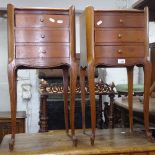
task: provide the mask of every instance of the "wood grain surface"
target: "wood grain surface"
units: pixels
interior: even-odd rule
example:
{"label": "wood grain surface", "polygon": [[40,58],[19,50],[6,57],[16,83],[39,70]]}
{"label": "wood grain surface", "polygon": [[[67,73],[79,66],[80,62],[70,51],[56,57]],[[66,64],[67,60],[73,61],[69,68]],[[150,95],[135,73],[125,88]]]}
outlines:
{"label": "wood grain surface", "polygon": [[129,133],[129,129],[106,129],[102,130],[97,130],[96,133],[96,140],[94,146],[91,146],[89,140],[91,132],[90,131],[92,130],[86,130],[86,134],[82,134],[82,130],[77,130],[76,134],[78,138],[78,146],[76,147],[72,146],[72,141],[68,135],[64,134],[66,130],[59,130],[51,131],[46,133],[24,134],[16,134],[16,140],[15,144],[14,151],[10,153],[8,146],[9,141],[10,139],[10,135],[5,136],[1,145],[0,150],[0,154],[55,154],[61,154],[65,155],[74,154],[72,155],[79,154],[102,154],[129,155],[151,155],[155,154],[155,144],[147,141],[145,135],[142,131],[138,130],[134,130],[133,134]]}

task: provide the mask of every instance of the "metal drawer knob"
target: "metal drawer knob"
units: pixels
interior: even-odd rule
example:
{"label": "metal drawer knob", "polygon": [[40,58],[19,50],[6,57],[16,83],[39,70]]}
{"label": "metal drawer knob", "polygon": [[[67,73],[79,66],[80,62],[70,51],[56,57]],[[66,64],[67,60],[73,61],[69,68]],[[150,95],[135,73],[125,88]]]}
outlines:
{"label": "metal drawer knob", "polygon": [[118,38],[121,39],[123,35],[122,34],[118,34]]}
{"label": "metal drawer knob", "polygon": [[124,22],[123,19],[118,20],[121,22],[119,23],[123,23]]}
{"label": "metal drawer knob", "polygon": [[42,18],[41,17],[40,22],[44,22],[44,19]]}
{"label": "metal drawer knob", "polygon": [[43,34],[41,34],[41,38],[45,38],[45,35]]}
{"label": "metal drawer knob", "polygon": [[122,53],[122,49],[119,49],[118,52],[120,55]]}

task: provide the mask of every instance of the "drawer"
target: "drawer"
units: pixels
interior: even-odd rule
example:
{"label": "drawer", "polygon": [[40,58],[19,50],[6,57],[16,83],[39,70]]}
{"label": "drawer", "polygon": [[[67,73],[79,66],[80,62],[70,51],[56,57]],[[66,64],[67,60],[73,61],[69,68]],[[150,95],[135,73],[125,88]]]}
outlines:
{"label": "drawer", "polygon": [[138,30],[134,29],[110,29],[106,30],[95,30],[95,41],[97,44],[97,42],[101,43],[101,42],[105,43],[116,42],[118,43],[123,42],[121,43],[126,42],[144,42],[145,40],[144,34],[144,30],[142,28],[141,30],[137,29]]}
{"label": "drawer", "polygon": [[146,152],[143,152],[139,153],[133,153],[130,155],[148,155],[148,153]]}
{"label": "drawer", "polygon": [[24,29],[16,29],[15,32],[15,36],[16,42],[69,42],[69,30],[41,30]]}
{"label": "drawer", "polygon": [[138,27],[142,27],[146,26],[144,24],[144,15],[139,13],[140,14],[136,13],[115,13],[117,12],[111,13],[112,12],[108,13],[105,12],[101,13],[96,13],[95,16],[95,27],[106,27],[110,28],[111,27],[131,27],[135,28]]}
{"label": "drawer", "polygon": [[98,58],[103,58],[101,57],[108,58],[144,58],[145,55],[144,46],[95,46],[95,57]]}
{"label": "drawer", "polygon": [[15,21],[16,27],[69,27],[69,16],[67,15],[53,15],[37,14],[16,14],[15,17]]}
{"label": "drawer", "polygon": [[37,46],[33,45],[17,45],[16,48],[16,58],[39,58],[44,57],[48,58],[46,57],[53,58],[64,58],[69,57],[69,45],[61,44],[52,44],[48,45],[35,45]]}

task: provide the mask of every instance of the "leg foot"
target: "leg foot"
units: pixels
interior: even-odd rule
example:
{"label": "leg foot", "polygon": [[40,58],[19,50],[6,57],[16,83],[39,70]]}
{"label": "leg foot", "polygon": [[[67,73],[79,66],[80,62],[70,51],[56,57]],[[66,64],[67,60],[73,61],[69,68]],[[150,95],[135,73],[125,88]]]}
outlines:
{"label": "leg foot", "polygon": [[95,136],[93,134],[90,138],[91,145],[94,146]]}
{"label": "leg foot", "polygon": [[130,128],[130,134],[134,133],[133,132],[133,128]]}
{"label": "leg foot", "polygon": [[83,134],[87,133],[86,132],[84,128],[83,130]]}
{"label": "leg foot", "polygon": [[77,147],[77,143],[78,141],[76,136],[74,136],[72,137],[73,145],[73,146]]}
{"label": "leg foot", "polygon": [[69,130],[66,130],[66,134],[69,135]]}
{"label": "leg foot", "polygon": [[148,141],[151,142],[153,141],[152,136],[152,132],[150,130],[146,130],[146,136]]}
{"label": "leg foot", "polygon": [[9,143],[9,150],[12,151],[13,151],[14,147],[15,139],[11,138],[10,142]]}

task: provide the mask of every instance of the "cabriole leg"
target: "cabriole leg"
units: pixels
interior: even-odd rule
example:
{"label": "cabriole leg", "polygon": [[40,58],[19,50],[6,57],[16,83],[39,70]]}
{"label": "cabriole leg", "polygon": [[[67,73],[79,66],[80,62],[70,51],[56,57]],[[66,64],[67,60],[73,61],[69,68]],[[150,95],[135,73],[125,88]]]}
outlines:
{"label": "cabriole leg", "polygon": [[86,68],[80,68],[80,81],[81,95],[81,102],[82,116],[82,125],[83,133],[85,133],[85,128],[86,130],[85,123],[85,109],[86,101],[85,86],[85,76]]}
{"label": "cabriole leg", "polygon": [[152,67],[150,62],[146,62],[144,65],[144,100],[143,104],[144,114],[144,126],[146,131],[146,135],[149,140],[152,140],[152,135],[149,129],[149,98],[150,94],[151,80],[151,73]]}
{"label": "cabriole leg", "polygon": [[133,70],[134,66],[129,66],[131,67],[127,67],[128,81],[128,100],[129,114],[130,129],[130,132],[133,132]]}
{"label": "cabriole leg", "polygon": [[96,124],[96,110],[95,95],[95,91],[94,76],[94,66],[93,64],[89,64],[88,69],[88,74],[89,90],[90,98],[91,114],[91,122],[92,130],[92,134],[90,138],[91,142],[91,145],[94,145],[95,136]]}
{"label": "cabriole leg", "polygon": [[77,139],[75,135],[75,120],[74,122],[75,118],[75,96],[76,90],[77,74],[77,65],[76,63],[72,63],[71,65],[70,72],[70,121],[71,131],[71,135],[74,147],[75,146],[77,146]]}
{"label": "cabriole leg", "polygon": [[10,151],[13,151],[15,142],[16,126],[16,109],[17,105],[16,94],[17,96],[16,90],[17,92],[16,87],[16,69],[14,65],[12,64],[14,63],[10,63],[8,66],[8,72],[9,88],[10,96],[11,112],[11,120],[12,132],[11,139],[9,143],[9,147]]}

